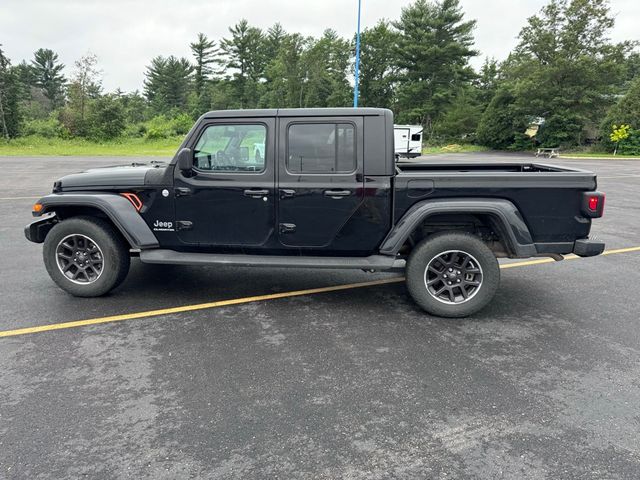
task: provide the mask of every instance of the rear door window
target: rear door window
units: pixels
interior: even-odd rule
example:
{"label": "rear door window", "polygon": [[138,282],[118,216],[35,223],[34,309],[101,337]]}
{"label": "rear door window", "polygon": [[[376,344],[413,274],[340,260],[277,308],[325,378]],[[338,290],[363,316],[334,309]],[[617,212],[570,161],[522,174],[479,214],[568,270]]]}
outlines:
{"label": "rear door window", "polygon": [[319,174],[352,173],[356,168],[355,129],[352,124],[344,123],[319,123],[307,124],[297,123],[290,125],[288,130],[286,167],[289,172],[295,174]]}

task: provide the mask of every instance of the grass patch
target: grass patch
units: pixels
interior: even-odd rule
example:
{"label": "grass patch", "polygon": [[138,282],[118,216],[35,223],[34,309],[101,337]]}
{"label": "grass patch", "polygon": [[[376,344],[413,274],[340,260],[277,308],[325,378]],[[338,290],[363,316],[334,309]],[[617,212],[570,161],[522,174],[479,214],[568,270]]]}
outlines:
{"label": "grass patch", "polygon": [[490,150],[486,147],[470,144],[449,144],[451,145],[437,146],[424,146],[422,150],[422,155],[428,155],[448,153],[461,153],[482,152]]}
{"label": "grass patch", "polygon": [[618,154],[614,156],[613,154],[606,152],[572,152],[568,151],[568,152],[560,154],[560,158],[588,158],[611,159],[640,159],[640,156]]}
{"label": "grass patch", "polygon": [[0,141],[0,156],[166,156],[173,156],[184,137],[174,137],[163,139],[147,140],[143,138],[123,138],[109,141],[99,142],[76,138],[71,139],[49,138],[31,136],[18,138],[7,141]]}

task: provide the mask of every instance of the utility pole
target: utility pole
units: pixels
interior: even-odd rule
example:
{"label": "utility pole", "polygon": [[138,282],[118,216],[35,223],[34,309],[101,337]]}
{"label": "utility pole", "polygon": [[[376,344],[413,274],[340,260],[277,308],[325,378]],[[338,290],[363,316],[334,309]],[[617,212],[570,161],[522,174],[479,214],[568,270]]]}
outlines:
{"label": "utility pole", "polygon": [[358,11],[357,24],[356,47],[355,74],[354,99],[353,104],[354,108],[358,108],[359,84],[360,55],[360,34],[361,12],[361,0],[358,0]]}

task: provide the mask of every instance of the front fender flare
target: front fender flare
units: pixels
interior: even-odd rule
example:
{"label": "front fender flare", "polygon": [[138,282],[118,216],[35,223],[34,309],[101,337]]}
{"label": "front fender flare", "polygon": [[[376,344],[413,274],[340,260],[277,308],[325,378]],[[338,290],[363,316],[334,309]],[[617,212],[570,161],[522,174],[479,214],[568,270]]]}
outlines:
{"label": "front fender flare", "polygon": [[109,218],[130,244],[132,248],[139,249],[159,248],[159,243],[154,234],[144,220],[129,201],[120,195],[104,193],[55,193],[43,197],[37,202],[43,206],[40,214],[55,212],[58,207],[92,207],[101,211]]}
{"label": "front fender flare", "polygon": [[459,199],[446,199],[426,200],[415,204],[405,213],[381,244],[380,253],[387,255],[396,255],[414,230],[428,217],[437,214],[454,214],[458,213],[469,214],[486,214],[491,216],[495,221],[507,244],[505,246],[515,256],[525,258],[536,255],[537,251],[529,230],[516,206],[510,201],[503,199],[481,198],[461,198]]}

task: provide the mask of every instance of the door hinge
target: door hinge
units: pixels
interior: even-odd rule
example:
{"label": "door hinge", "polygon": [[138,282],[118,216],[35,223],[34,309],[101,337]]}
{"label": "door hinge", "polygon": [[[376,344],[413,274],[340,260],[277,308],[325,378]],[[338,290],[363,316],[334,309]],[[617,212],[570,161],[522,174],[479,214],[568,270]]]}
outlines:
{"label": "door hinge", "polygon": [[175,197],[186,196],[191,195],[192,192],[190,188],[184,187],[177,187],[174,189],[175,195]]}
{"label": "door hinge", "polygon": [[296,228],[296,224],[286,223],[280,223],[279,226],[279,232],[282,233],[290,233],[295,232]]}
{"label": "door hinge", "polygon": [[176,221],[176,229],[177,231],[190,230],[193,228],[193,222],[189,221]]}

